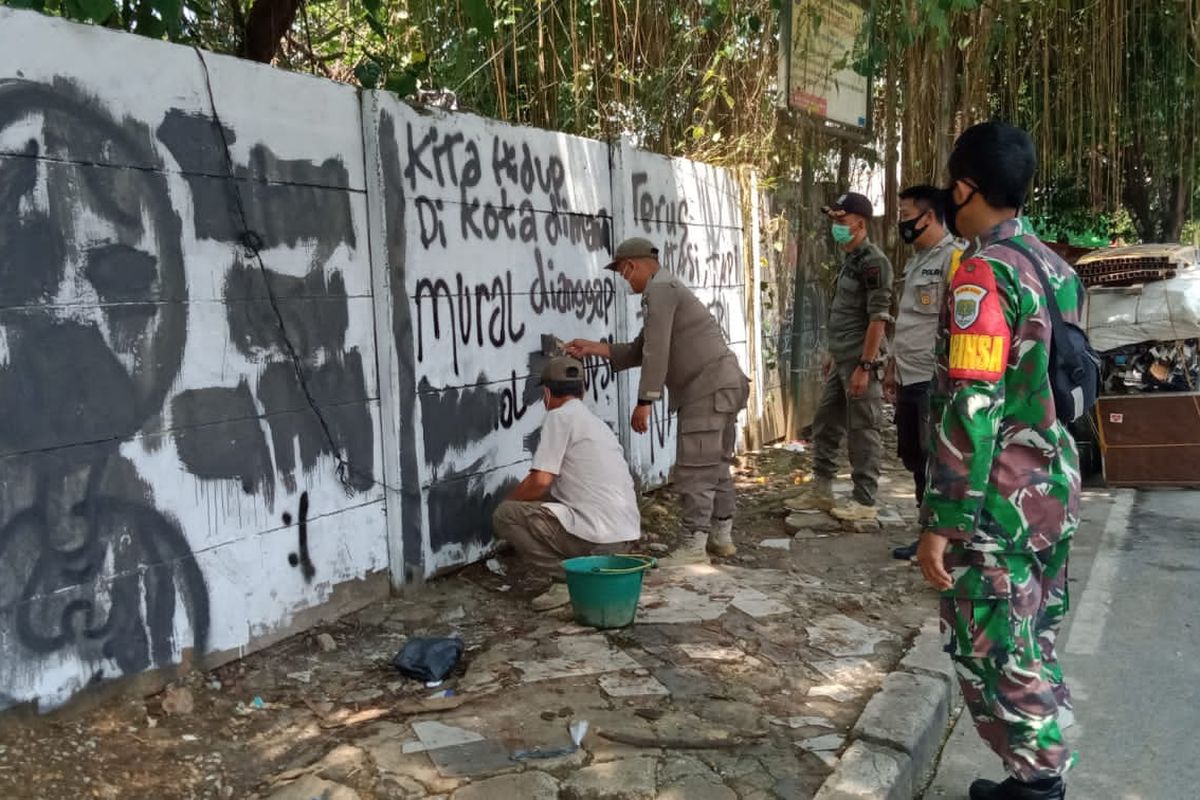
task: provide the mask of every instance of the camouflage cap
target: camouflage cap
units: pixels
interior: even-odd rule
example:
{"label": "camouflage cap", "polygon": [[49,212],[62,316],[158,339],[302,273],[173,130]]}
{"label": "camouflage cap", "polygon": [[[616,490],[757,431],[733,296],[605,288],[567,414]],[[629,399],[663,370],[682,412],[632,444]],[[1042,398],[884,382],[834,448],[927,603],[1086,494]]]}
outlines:
{"label": "camouflage cap", "polygon": [[561,383],[580,382],[584,380],[585,370],[584,365],[577,359],[565,356],[559,356],[550,359],[543,367],[540,380],[543,385],[550,382]]}
{"label": "camouflage cap", "polygon": [[620,242],[613,254],[613,259],[604,269],[617,271],[619,263],[623,260],[635,258],[658,258],[659,250],[649,240],[639,237],[633,237]]}

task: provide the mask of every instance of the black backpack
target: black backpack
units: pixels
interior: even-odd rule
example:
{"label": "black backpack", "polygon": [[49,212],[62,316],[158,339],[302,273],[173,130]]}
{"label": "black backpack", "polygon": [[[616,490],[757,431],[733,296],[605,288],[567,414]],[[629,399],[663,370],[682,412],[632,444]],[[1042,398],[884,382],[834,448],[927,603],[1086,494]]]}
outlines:
{"label": "black backpack", "polygon": [[[1048,372],[1057,417],[1064,426],[1068,426],[1083,417],[1096,403],[1101,384],[1101,360],[1091,345],[1086,333],[1077,325],[1064,320],[1040,255],[1008,241],[998,243],[1029,258],[1033,263],[1042,286],[1052,325]],[[1084,291],[1080,283],[1080,307],[1084,306]]]}

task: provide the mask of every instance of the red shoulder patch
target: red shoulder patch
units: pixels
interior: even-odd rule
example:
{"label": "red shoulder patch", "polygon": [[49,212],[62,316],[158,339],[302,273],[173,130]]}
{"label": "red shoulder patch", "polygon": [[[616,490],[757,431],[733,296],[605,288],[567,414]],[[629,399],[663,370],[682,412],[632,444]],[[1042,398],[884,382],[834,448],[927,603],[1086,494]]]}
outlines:
{"label": "red shoulder patch", "polygon": [[986,260],[977,258],[965,261],[954,273],[949,289],[950,322],[949,377],[954,379],[996,382],[1003,378],[1011,345],[1011,332],[1005,318],[992,267]]}

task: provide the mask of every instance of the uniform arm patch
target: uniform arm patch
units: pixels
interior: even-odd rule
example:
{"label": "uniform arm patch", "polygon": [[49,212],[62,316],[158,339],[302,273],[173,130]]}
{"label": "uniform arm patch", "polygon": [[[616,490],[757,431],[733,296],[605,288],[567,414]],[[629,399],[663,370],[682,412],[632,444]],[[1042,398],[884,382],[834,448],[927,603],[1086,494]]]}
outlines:
{"label": "uniform arm patch", "polygon": [[881,268],[877,265],[866,265],[863,270],[863,280],[867,289],[871,290],[878,289],[882,285]]}
{"label": "uniform arm patch", "polygon": [[991,265],[984,259],[972,259],[962,263],[961,268],[955,270],[950,286],[950,320],[949,375],[950,379],[998,382],[1004,375],[1011,345],[1011,331],[1007,323]]}

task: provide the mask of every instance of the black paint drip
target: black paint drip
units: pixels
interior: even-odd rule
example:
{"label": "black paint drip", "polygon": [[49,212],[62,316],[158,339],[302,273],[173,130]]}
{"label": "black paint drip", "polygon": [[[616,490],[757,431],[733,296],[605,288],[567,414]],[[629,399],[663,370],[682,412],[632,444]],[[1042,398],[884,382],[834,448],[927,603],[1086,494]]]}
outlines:
{"label": "black paint drip", "polygon": [[[315,567],[311,559],[308,547],[307,516],[309,500],[308,493],[301,493],[298,526],[299,553],[290,553],[288,557],[289,564],[294,567],[300,566],[305,582],[311,582],[316,572]],[[290,513],[286,512],[282,516],[283,523],[290,526],[292,519]]]}

